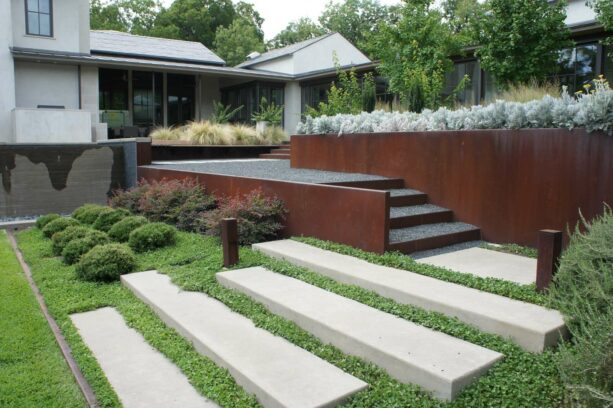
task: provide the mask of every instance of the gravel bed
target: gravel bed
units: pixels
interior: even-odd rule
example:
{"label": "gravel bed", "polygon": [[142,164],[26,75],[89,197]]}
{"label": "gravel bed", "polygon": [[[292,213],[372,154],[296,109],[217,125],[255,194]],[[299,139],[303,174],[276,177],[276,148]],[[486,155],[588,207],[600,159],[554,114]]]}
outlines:
{"label": "gravel bed", "polygon": [[452,223],[443,223],[429,224],[406,228],[398,229],[390,229],[389,238],[391,243],[409,241],[426,238],[452,233],[462,232],[477,228],[473,225],[459,222],[454,222]]}
{"label": "gravel bed", "polygon": [[478,247],[482,247],[485,242],[480,240],[476,241],[470,241],[457,244],[440,248],[417,252],[410,254],[410,257],[417,260],[420,259],[454,252],[466,249]]}
{"label": "gravel bed", "polygon": [[411,189],[393,189],[389,190],[386,190],[390,192],[390,196],[392,197],[403,196],[417,195],[424,194],[423,192],[417,190]]}
{"label": "gravel bed", "polygon": [[390,207],[390,217],[393,218],[405,217],[406,216],[421,215],[431,213],[435,213],[439,212],[448,211],[448,209],[434,205],[430,204],[423,204],[425,205],[420,205],[400,207]]}
{"label": "gravel bed", "polygon": [[347,173],[302,169],[291,169],[289,160],[227,160],[229,161],[199,162],[192,161],[184,163],[174,162],[170,164],[165,164],[157,163],[148,167],[163,169],[190,171],[195,172],[247,177],[272,180],[278,180],[318,184],[338,182],[367,181],[388,179],[385,177],[372,175],[353,173]]}

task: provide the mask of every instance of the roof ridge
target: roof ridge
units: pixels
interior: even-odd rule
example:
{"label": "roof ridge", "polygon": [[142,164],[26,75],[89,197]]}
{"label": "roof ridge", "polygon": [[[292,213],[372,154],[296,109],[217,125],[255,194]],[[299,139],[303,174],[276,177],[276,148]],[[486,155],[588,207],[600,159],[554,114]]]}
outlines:
{"label": "roof ridge", "polygon": [[196,41],[176,39],[162,37],[148,36],[144,35],[136,34],[115,30],[91,30],[90,28],[90,33],[94,32],[97,33],[111,33],[129,36],[133,37],[148,38],[157,40],[176,41],[174,42],[191,43],[198,44],[210,50],[210,49],[200,42]]}

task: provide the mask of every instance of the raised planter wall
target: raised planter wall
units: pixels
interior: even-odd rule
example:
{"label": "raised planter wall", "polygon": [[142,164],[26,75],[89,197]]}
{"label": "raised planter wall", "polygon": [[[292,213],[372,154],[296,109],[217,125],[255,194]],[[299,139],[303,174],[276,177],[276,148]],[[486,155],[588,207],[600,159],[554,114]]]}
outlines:
{"label": "raised planter wall", "polygon": [[291,167],[364,173],[403,178],[407,186],[427,193],[432,203],[452,209],[458,220],[474,224],[481,228],[485,240],[501,243],[515,243],[536,247],[537,231],[541,229],[557,229],[566,231],[568,225],[573,227],[579,219],[579,211],[588,219],[603,212],[603,203],[613,204],[613,137],[600,133],[588,133],[582,129],[571,131],[560,129],[527,129],[523,130],[486,130],[366,134],[292,136]]}
{"label": "raised planter wall", "polygon": [[246,194],[259,188],[265,196],[275,196],[282,199],[289,212],[282,233],[285,237],[305,235],[342,243],[369,251],[381,253],[386,249],[389,221],[389,192],[348,187],[269,180],[251,178],[144,167],[139,167],[138,176],[147,180],[178,179],[193,178],[205,186],[208,191],[221,196],[233,196]]}
{"label": "raised planter wall", "polygon": [[252,145],[230,146],[203,146],[160,144],[153,144],[151,147],[151,158],[155,161],[169,161],[192,160],[223,159],[235,159],[258,158],[260,154],[270,153],[271,150],[280,147],[279,145]]}

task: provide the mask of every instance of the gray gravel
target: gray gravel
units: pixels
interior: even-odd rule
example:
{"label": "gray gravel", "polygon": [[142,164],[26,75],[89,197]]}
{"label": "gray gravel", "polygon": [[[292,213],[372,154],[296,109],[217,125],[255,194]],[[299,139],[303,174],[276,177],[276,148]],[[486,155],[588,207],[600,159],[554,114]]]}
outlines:
{"label": "gray gravel", "polygon": [[485,243],[485,241],[479,241],[470,241],[457,244],[449,246],[438,248],[425,251],[415,252],[410,254],[410,257],[414,259],[420,259],[438,255],[440,255],[476,247],[482,247]]}
{"label": "gray gravel", "polygon": [[390,196],[393,197],[400,196],[419,195],[424,193],[422,192],[417,190],[411,189],[393,189],[389,190],[386,190],[390,192]]}
{"label": "gray gravel", "polygon": [[423,204],[425,205],[420,205],[400,207],[390,207],[390,218],[396,218],[415,215],[421,215],[431,213],[435,213],[444,211],[448,211],[448,209],[434,205],[430,204]]}
{"label": "gray gravel", "polygon": [[450,223],[445,223],[427,224],[413,227],[398,229],[390,229],[389,238],[391,243],[409,241],[426,238],[452,233],[461,232],[471,230],[477,228],[473,225],[459,222],[454,222]]}
{"label": "gray gravel", "polygon": [[194,162],[192,161],[183,163],[175,162],[168,164],[157,163],[147,167],[217,174],[248,177],[261,179],[278,180],[319,184],[326,183],[360,181],[380,180],[387,179],[386,177],[354,173],[347,173],[302,169],[291,169],[289,160],[229,160],[227,161],[210,161]]}

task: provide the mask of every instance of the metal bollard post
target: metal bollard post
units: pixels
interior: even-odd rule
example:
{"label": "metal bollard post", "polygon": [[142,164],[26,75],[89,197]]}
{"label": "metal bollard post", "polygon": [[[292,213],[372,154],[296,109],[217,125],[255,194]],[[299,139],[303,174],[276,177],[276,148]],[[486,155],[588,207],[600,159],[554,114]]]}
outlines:
{"label": "metal bollard post", "polygon": [[222,219],[221,226],[221,237],[224,259],[224,266],[229,267],[235,265],[239,262],[238,230],[237,225],[237,219],[233,218]]}
{"label": "metal bollard post", "polygon": [[550,285],[557,270],[562,248],[562,232],[555,230],[540,230],[538,237],[538,251],[537,270],[536,283],[537,291],[544,292]]}

